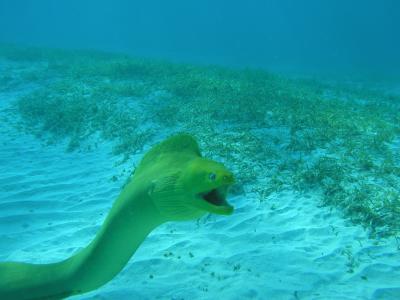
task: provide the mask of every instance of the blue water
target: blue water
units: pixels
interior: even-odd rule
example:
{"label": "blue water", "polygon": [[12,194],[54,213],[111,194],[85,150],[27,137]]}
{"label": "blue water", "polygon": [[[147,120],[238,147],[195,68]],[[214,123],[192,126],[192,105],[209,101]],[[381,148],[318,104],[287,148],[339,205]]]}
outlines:
{"label": "blue water", "polygon": [[[168,222],[154,228],[120,272],[101,287],[67,299],[153,300],[224,299],[352,300],[365,299],[400,300],[400,1],[392,0],[284,0],[224,1],[152,0],[146,1],[106,0],[0,0],[0,300],[33,299],[28,296],[2,299],[2,281],[15,276],[1,264],[8,261],[46,264],[61,261],[84,249],[95,237],[113,204],[143,156],[155,144],[176,133],[185,132],[195,137],[204,156],[224,164],[236,178],[226,200],[236,208],[232,215],[225,216],[207,212],[206,216],[183,222]],[[107,273],[106,263],[119,255],[112,250],[91,275]],[[149,196],[158,187],[156,177],[148,189]],[[202,179],[218,176],[213,171]]]}
{"label": "blue water", "polygon": [[233,66],[248,66],[300,73],[316,71],[332,72],[379,73],[400,74],[400,40],[399,36],[400,20],[400,3],[395,0],[381,0],[325,1],[311,0],[303,1],[287,0],[223,1],[219,0],[193,1],[178,0],[168,1],[157,0],[143,1],[120,0],[111,2],[102,0],[73,1],[58,1],[44,0],[39,2],[32,0],[1,0],[0,5],[0,41],[65,48],[91,48],[118,51],[144,56],[173,59],[179,61],[223,64]]}

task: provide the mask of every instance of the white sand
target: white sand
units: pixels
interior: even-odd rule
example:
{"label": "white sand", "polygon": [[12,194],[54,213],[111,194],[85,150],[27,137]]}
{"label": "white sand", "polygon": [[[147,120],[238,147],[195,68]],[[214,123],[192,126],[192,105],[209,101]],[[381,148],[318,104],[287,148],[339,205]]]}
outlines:
{"label": "white sand", "polygon": [[[285,191],[271,196],[260,204],[256,195],[248,193],[230,198],[237,210],[231,217],[209,216],[197,222],[169,223],[158,228],[147,238],[126,267],[116,278],[101,288],[91,293],[70,299],[305,299],[400,299],[400,242],[392,238],[380,241],[368,239],[367,233],[359,226],[355,226],[342,219],[339,212],[325,207],[318,207],[318,199],[316,195],[301,196],[293,192]],[[12,260],[41,263],[56,261],[65,258],[92,239],[119,192],[132,164],[140,155],[123,165],[115,166],[119,159],[110,154],[111,144],[102,144],[94,151],[65,153],[65,145],[43,145],[33,137],[21,134],[3,122],[7,112],[1,112],[0,117],[0,261]],[[10,101],[18,95],[2,93],[0,97],[0,109],[8,106]],[[119,176],[117,181],[111,180],[114,175]]]}

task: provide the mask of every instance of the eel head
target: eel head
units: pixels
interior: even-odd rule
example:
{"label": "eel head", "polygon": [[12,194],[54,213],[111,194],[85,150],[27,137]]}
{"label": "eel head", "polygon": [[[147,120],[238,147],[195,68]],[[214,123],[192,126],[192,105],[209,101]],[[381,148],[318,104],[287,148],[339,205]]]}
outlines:
{"label": "eel head", "polygon": [[187,194],[186,199],[186,205],[193,208],[201,211],[205,213],[207,212],[222,215],[229,215],[233,213],[234,208],[226,201],[229,187],[235,182],[233,174],[222,164],[205,158],[197,158],[188,164],[182,178],[182,183]]}
{"label": "eel head", "polygon": [[234,182],[234,177],[232,173],[221,164],[217,162],[199,157],[189,162],[181,171],[170,176],[166,176],[156,182],[151,194],[152,199],[159,211],[167,221],[174,221],[196,219],[208,213],[212,213],[222,215],[229,215],[233,213],[234,208],[226,200],[229,188]]}
{"label": "eel head", "polygon": [[229,187],[234,183],[234,176],[224,165],[215,161],[202,157],[196,141],[190,135],[184,134],[173,136],[153,147],[144,157],[135,174],[136,177],[141,177],[151,179],[151,186],[149,194],[152,200],[159,212],[167,221],[180,220],[186,220],[198,218],[207,213],[212,213],[222,215],[228,215],[232,214],[234,209],[226,200]]}

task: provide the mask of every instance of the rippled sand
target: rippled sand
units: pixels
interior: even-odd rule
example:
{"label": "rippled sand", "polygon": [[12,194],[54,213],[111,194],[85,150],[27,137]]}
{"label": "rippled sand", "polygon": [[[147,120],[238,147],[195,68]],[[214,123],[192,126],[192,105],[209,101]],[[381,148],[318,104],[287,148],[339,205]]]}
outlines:
{"label": "rippled sand", "polygon": [[[229,217],[209,216],[198,221],[165,224],[151,233],[122,272],[112,281],[96,291],[70,299],[325,299],[400,299],[400,242],[392,238],[384,240],[370,240],[362,227],[352,225],[343,219],[337,211],[324,207],[319,207],[317,195],[301,195],[289,191],[273,194],[266,200],[260,203],[256,195],[249,192],[252,187],[246,187],[244,194],[232,196],[230,200],[236,208],[235,214]],[[11,126],[13,122],[5,122],[3,117],[11,115],[7,110],[0,112],[1,125],[0,130],[0,260],[45,263],[64,259],[81,247],[85,246],[94,236],[119,192],[134,162],[140,159],[140,154],[124,164],[118,164],[120,158],[111,155],[111,144],[100,143],[96,150],[67,153],[63,144],[43,145],[34,137],[22,134]],[[0,110],[6,109],[17,93],[0,94]]]}

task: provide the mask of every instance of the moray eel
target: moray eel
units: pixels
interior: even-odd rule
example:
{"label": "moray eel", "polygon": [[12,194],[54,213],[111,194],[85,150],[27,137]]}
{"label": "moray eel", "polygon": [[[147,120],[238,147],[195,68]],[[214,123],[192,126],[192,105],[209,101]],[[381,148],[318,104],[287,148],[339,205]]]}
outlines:
{"label": "moray eel", "polygon": [[220,163],[202,157],[197,143],[190,135],[180,134],[169,138],[154,147],[145,155],[112,207],[109,213],[94,239],[87,246],[72,256],[60,262],[48,264],[32,264],[16,262],[0,262],[0,300],[17,300],[59,299],[88,292],[98,288],[112,279],[121,271],[149,233],[163,222],[196,219],[207,213],[226,215],[233,213],[233,207],[226,202],[228,187],[234,183],[234,175]]}

